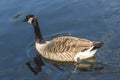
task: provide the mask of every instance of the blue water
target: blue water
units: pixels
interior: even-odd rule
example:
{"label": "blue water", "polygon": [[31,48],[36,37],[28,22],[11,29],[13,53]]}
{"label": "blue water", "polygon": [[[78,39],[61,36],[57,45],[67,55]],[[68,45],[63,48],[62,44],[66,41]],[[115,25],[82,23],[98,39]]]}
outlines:
{"label": "blue water", "polygon": [[[119,36],[120,38],[120,0],[66,0],[32,0],[28,1],[14,0],[9,1],[7,0],[1,0],[0,5],[0,66],[0,80],[114,80],[120,80],[120,42]],[[33,14],[37,16],[38,17],[42,33],[45,38],[45,39],[49,39],[47,37],[65,33],[76,37],[85,38],[92,40],[97,40],[102,41],[104,42],[104,46],[96,53],[96,59],[101,62],[107,65],[104,69],[100,70],[89,71],[83,72],[85,71],[80,71],[76,73],[74,73],[66,68],[66,70],[62,71],[58,69],[51,64],[47,63],[46,64],[45,66],[42,66],[42,70],[36,75],[30,70],[26,64],[28,61],[34,62],[34,57],[35,57],[37,53],[33,45],[31,48],[31,44],[33,44],[35,40],[34,39],[34,35],[33,28],[28,24],[21,22],[27,14]]]}

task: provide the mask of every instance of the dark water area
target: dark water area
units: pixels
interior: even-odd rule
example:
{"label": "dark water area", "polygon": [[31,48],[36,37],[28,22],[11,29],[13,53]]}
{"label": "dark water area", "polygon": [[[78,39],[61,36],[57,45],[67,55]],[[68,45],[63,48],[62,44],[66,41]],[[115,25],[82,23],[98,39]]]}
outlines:
{"label": "dark water area", "polygon": [[[14,0],[7,1],[9,0],[1,0],[0,5],[0,80],[120,80],[120,37],[120,0],[67,0],[32,0],[28,1]],[[45,65],[41,67],[41,69],[42,70],[38,69],[40,72],[36,75],[32,72],[26,63],[31,62],[32,66],[32,67],[36,67],[35,64],[34,60],[36,56],[37,53],[35,49],[33,43],[35,42],[33,28],[29,25],[21,21],[25,18],[24,17],[29,14],[33,14],[37,16],[38,17],[42,33],[45,39],[48,40],[56,36],[57,35],[70,35],[81,38],[86,38],[92,40],[104,41],[104,46],[98,50],[98,51],[95,56],[98,62],[101,62],[107,65],[102,70],[84,71],[80,71],[75,73],[67,67],[66,66],[64,71],[62,71],[50,63],[45,61]]]}

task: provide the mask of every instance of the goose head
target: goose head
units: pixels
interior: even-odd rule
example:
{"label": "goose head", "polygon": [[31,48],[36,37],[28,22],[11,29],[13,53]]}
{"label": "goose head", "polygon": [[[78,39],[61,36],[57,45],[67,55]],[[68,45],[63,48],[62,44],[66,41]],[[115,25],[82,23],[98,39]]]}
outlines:
{"label": "goose head", "polygon": [[27,15],[23,21],[24,22],[26,22],[32,25],[33,25],[36,39],[37,42],[41,43],[45,43],[45,42],[40,31],[39,25],[38,22],[37,17],[31,14],[30,14],[28,15]]}
{"label": "goose head", "polygon": [[23,22],[26,22],[30,24],[35,24],[33,23],[37,22],[37,20],[36,16],[35,16],[31,14],[27,15],[25,19],[24,18]]}

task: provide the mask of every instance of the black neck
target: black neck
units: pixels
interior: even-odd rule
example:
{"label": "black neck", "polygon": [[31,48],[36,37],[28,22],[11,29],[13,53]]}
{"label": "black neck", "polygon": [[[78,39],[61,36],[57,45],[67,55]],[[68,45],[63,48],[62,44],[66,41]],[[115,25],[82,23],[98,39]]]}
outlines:
{"label": "black neck", "polygon": [[40,43],[45,43],[45,42],[40,31],[39,26],[37,19],[35,21],[34,20],[32,24],[34,28],[36,41]]}

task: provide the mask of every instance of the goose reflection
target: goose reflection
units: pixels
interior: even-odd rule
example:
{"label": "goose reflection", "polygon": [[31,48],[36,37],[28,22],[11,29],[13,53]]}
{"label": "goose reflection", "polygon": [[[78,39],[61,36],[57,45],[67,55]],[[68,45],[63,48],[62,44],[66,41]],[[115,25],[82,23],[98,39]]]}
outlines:
{"label": "goose reflection", "polygon": [[45,65],[41,57],[42,56],[36,55],[32,61],[28,61],[26,64],[32,72],[36,75],[40,72],[41,72],[42,68],[42,66],[44,66]]}
{"label": "goose reflection", "polygon": [[[65,71],[66,68],[72,67],[71,71],[75,72],[80,71],[85,71],[83,72],[88,71],[92,71],[104,69],[105,66],[106,65],[100,62],[97,62],[95,58],[93,57],[85,60],[77,66],[73,65],[76,63],[70,62],[63,62],[65,63],[61,62],[53,61],[45,59],[39,55],[36,55],[33,59],[32,61],[28,61],[26,64],[31,71],[36,75],[40,72],[42,71],[42,67],[45,66],[46,62],[48,63],[52,63],[50,64],[52,65],[57,68],[57,69],[61,71]],[[68,67],[65,67],[66,66]]]}

